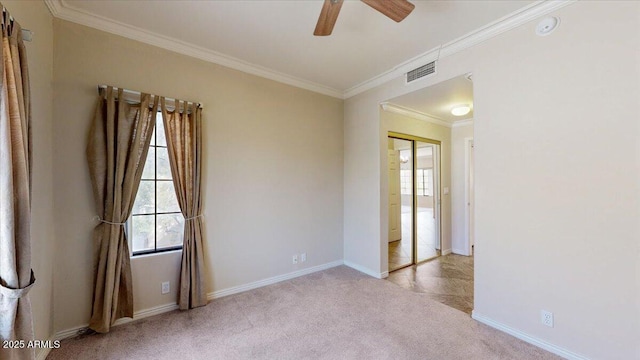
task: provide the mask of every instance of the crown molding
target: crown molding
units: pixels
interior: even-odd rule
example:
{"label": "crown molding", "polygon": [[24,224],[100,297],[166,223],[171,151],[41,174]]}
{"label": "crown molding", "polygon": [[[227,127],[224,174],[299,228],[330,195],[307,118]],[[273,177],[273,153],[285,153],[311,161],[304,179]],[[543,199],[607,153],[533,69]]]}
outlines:
{"label": "crown molding", "polygon": [[346,90],[344,94],[345,99],[359,94],[376,87],[401,76],[409,71],[432,61],[436,61],[464,50],[479,44],[514,28],[522,25],[536,18],[547,14],[574,3],[578,0],[541,0],[533,3],[482,27],[447,43],[426,52],[400,64],[389,70]]}
{"label": "crown molding", "polygon": [[50,12],[55,18],[60,11],[60,1],[58,0],[43,0]]}
{"label": "crown molding", "polygon": [[395,104],[387,102],[384,102],[380,104],[384,111],[390,112],[420,120],[445,127],[452,128],[453,124],[449,122],[435,116],[424,113],[411,109]]}
{"label": "crown molding", "polygon": [[55,17],[135,40],[185,55],[297,87],[337,98],[344,99],[354,96],[399,77],[411,70],[432,61],[444,58],[486,41],[496,36],[537,18],[574,3],[578,0],[543,0],[535,2],[465,35],[410,59],[385,72],[344,91],[282,73],[186,42],[162,35],[84,11],[68,4],[63,0],[44,0],[51,13]]}
{"label": "crown molding", "polygon": [[472,119],[468,119],[464,120],[460,120],[453,123],[452,126],[453,128],[465,126],[472,125],[474,124],[474,120]]}
{"label": "crown molding", "polygon": [[54,17],[83,25],[148,44],[185,55],[272,80],[333,97],[343,99],[343,91],[312,82],[257,65],[208,49],[176,39],[162,35],[91,13],[74,7],[68,4],[63,0],[44,0],[51,13]]}

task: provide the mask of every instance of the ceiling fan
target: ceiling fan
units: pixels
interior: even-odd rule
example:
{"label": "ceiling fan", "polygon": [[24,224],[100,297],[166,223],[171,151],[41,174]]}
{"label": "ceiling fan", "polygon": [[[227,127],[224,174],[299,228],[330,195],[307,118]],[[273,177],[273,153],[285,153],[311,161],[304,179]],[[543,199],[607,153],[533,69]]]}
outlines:
{"label": "ceiling fan", "polygon": [[[400,22],[410,14],[415,7],[415,5],[406,0],[361,0],[361,1],[395,21]],[[318,36],[326,36],[331,34],[342,6],[343,0],[325,0],[313,35]]]}

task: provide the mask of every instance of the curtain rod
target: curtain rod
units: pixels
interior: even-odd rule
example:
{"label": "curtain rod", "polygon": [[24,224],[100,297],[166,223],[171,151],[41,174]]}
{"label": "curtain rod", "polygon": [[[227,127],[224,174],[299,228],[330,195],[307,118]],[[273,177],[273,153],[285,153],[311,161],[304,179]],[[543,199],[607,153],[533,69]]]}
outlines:
{"label": "curtain rod", "polygon": [[[138,96],[138,98],[141,94],[140,92],[122,88],[124,94],[128,96]],[[186,101],[194,104],[196,104],[198,107],[203,108],[204,107],[202,103],[194,101]],[[107,85],[98,85],[97,89],[99,93],[101,89],[105,89],[109,86]],[[171,101],[175,103],[176,99],[167,97],[163,97],[168,101]],[[115,90],[121,89],[120,88],[113,86],[111,87]],[[152,96],[160,96],[162,95],[158,95],[150,94]],[[186,100],[179,100],[179,99],[176,101],[184,101]]]}
{"label": "curtain rod", "polygon": [[[26,29],[22,28],[24,29],[21,29],[23,41],[31,42],[33,37],[33,31]],[[6,15],[10,12],[8,12],[7,8],[3,6],[0,3],[0,6],[2,6],[3,20],[3,25],[6,18]],[[13,23],[14,19],[9,13],[9,16],[9,21]]]}

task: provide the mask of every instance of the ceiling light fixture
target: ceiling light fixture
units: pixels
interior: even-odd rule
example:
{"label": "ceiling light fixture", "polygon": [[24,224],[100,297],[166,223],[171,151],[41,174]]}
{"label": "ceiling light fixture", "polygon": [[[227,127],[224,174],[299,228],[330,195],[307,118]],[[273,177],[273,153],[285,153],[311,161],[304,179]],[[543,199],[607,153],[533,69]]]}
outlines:
{"label": "ceiling light fixture", "polygon": [[463,116],[468,114],[471,110],[470,106],[465,104],[463,105],[458,105],[454,106],[451,110],[452,115],[457,116]]}

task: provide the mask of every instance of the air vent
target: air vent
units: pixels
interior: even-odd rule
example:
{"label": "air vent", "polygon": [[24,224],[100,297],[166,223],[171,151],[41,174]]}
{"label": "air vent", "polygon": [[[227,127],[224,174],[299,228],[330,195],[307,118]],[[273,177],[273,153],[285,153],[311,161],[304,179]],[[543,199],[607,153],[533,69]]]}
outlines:
{"label": "air vent", "polygon": [[410,71],[406,74],[406,82],[409,83],[424,77],[435,73],[436,69],[435,65],[435,61],[434,61],[422,66]]}

